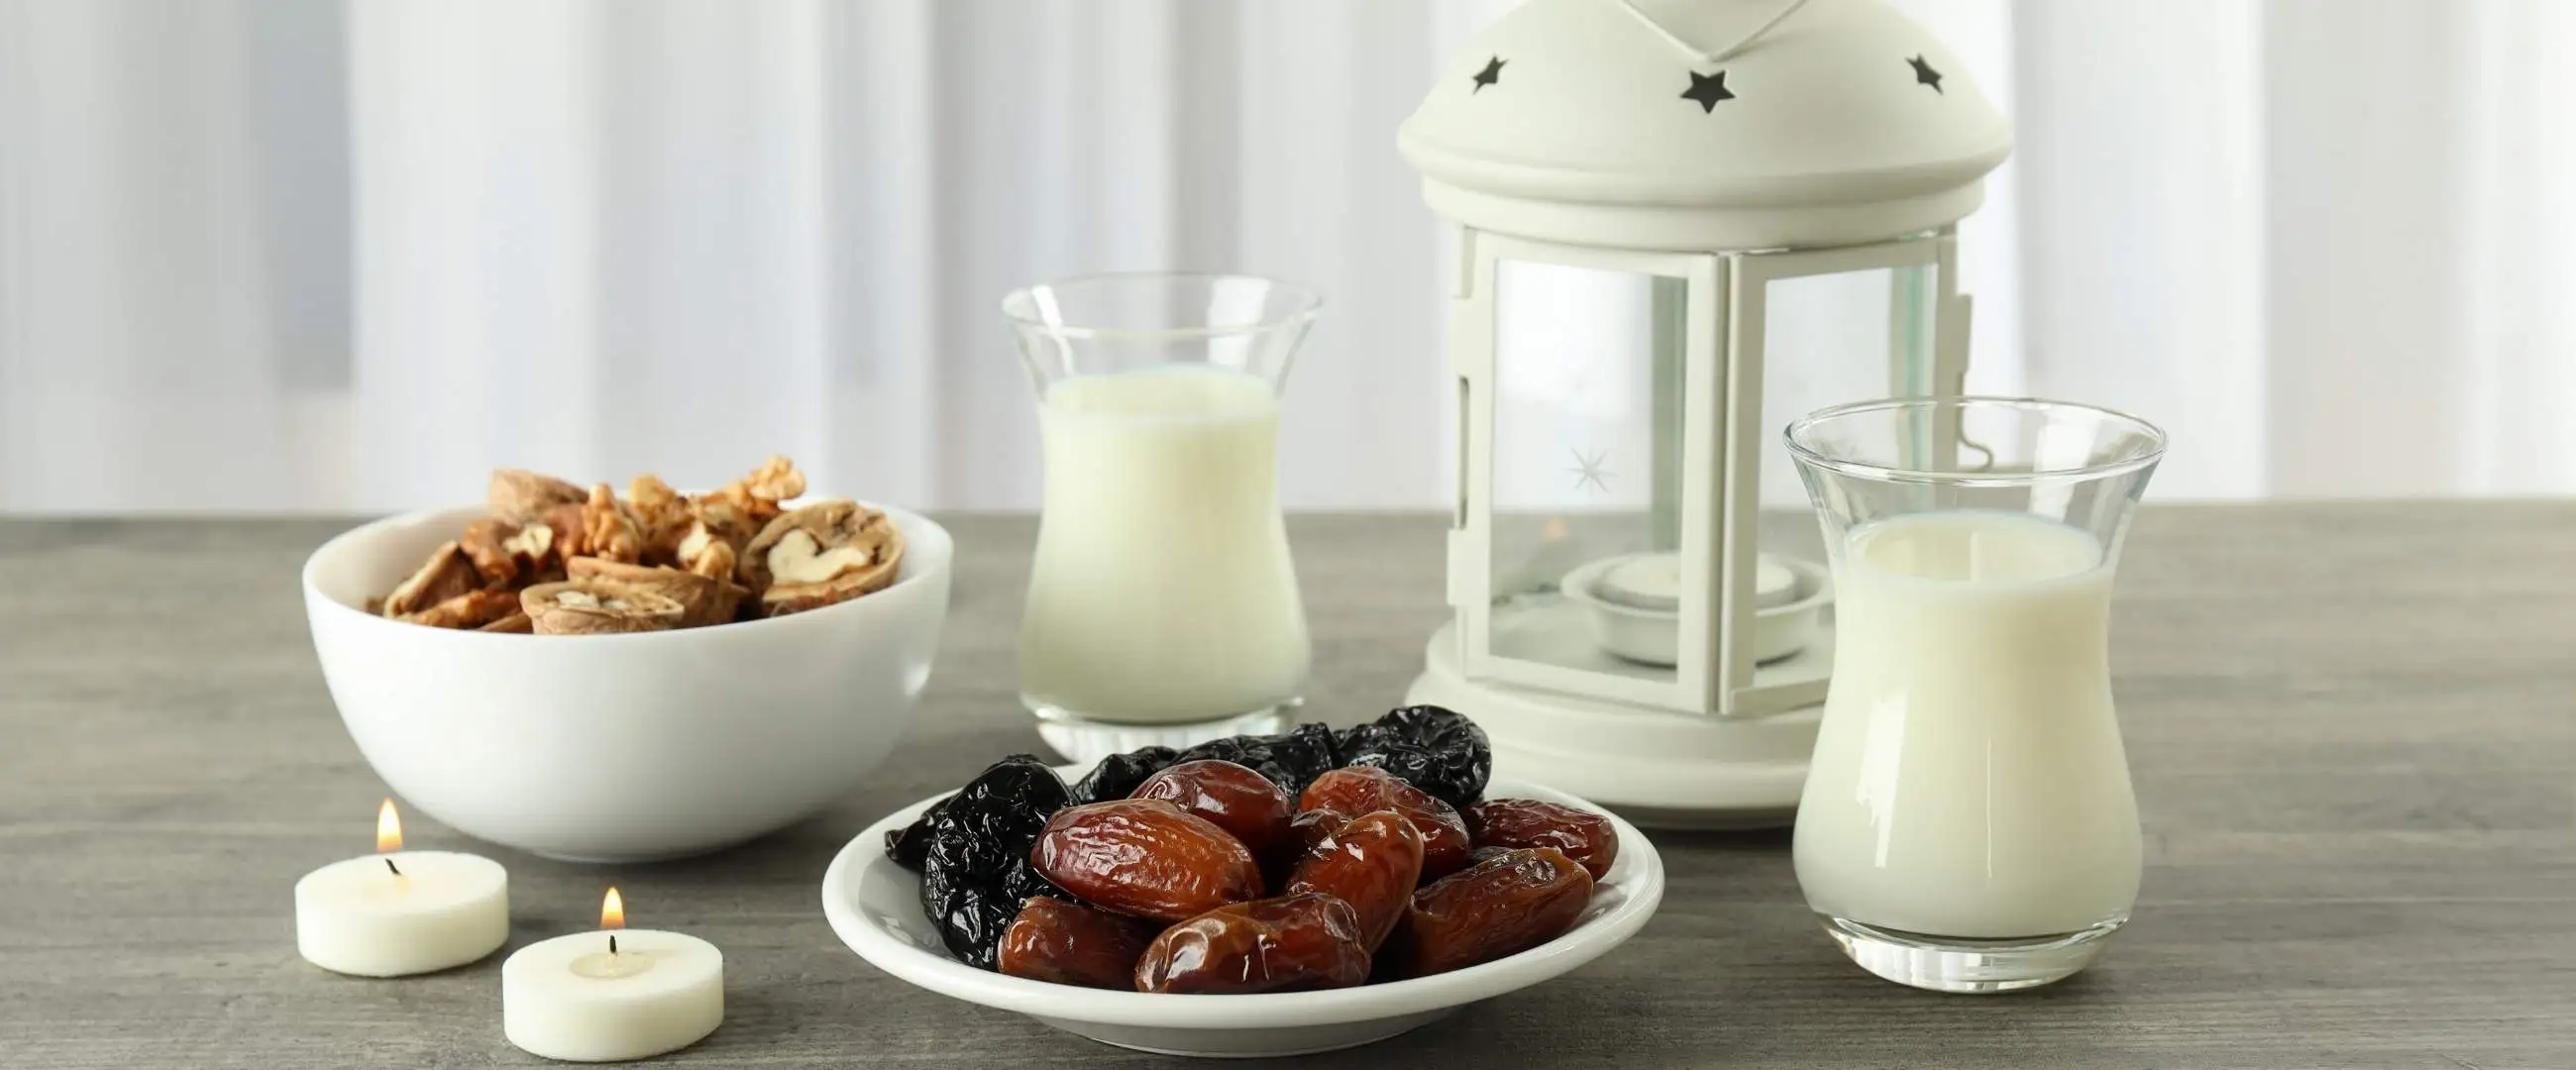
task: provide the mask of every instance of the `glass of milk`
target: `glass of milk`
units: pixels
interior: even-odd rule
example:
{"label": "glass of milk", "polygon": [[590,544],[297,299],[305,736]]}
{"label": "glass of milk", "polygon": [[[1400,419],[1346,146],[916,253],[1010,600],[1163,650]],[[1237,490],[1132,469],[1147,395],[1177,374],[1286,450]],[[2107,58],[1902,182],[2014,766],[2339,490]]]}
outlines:
{"label": "glass of milk", "polygon": [[1182,746],[1221,736],[1283,729],[1309,678],[1310,641],[1275,490],[1279,396],[1295,352],[1320,312],[1320,295],[1301,287],[1253,277],[1151,273],[1090,276],[1016,290],[1002,303],[1036,392],[1045,474],[1042,516],[1019,646],[1021,694],[1050,745],[1074,761],[1151,744]]}
{"label": "glass of milk", "polygon": [[1957,992],[2001,992],[2054,982],[2088,965],[2131,914],[2141,874],[2141,834],[2106,666],[2112,576],[2130,515],[2165,447],[2164,433],[2140,419],[2087,405],[2024,399],[1883,400],[1824,409],[1791,423],[1785,434],[1822,525],[1838,593],[1835,664],[1793,838],[1799,884],[1828,932],[1854,961],[1882,977],[1919,988]]}

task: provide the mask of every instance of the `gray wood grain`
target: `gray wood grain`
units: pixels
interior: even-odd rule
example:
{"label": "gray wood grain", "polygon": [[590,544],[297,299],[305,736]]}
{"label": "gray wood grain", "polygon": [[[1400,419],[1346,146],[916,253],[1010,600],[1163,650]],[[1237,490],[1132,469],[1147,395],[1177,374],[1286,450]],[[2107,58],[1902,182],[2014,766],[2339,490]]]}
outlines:
{"label": "gray wood grain", "polygon": [[[1484,1004],[1399,1040],[1305,1065],[2298,1067],[2576,1068],[2576,537],[2576,503],[2151,507],[2138,523],[2115,612],[2116,683],[2150,847],[2138,919],[2095,970],[2056,988],[2005,998],[1934,997],[1875,981],[1840,959],[1801,906],[1782,835],[1657,835],[1672,879],[1662,912],[1635,942],[1572,976]],[[429,978],[371,982],[323,974],[294,955],[289,889],[301,872],[362,848],[369,811],[383,790],[338,725],[310,653],[295,582],[302,555],[345,523],[322,521],[0,521],[0,1066],[525,1067],[499,1031],[498,958]],[[729,1020],[709,1041],[670,1060],[691,1065],[954,1067],[1030,1060],[1096,1067],[1174,1064],[1093,1044],[892,981],[840,947],[819,915],[818,879],[833,850],[883,811],[956,783],[999,753],[1038,747],[1013,702],[1011,642],[1032,526],[1023,518],[953,519],[961,550],[952,622],[931,696],[901,750],[867,786],[805,825],[710,859],[603,871],[490,849],[513,873],[514,946],[589,925],[601,885],[614,880],[653,922],[713,939],[729,956]],[[1374,715],[1398,698],[1440,613],[1439,524],[1421,516],[1292,521],[1318,648],[1314,709],[1339,722]],[[471,846],[415,815],[415,845]]]}

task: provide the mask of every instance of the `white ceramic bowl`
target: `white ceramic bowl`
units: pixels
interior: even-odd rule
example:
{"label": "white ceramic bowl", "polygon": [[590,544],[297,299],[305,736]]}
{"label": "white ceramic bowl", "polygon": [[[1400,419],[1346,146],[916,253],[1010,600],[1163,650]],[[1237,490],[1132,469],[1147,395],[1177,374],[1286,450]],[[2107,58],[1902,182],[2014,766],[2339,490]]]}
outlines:
{"label": "white ceramic bowl", "polygon": [[[1629,558],[1613,557],[1590,562],[1569,572],[1559,582],[1560,593],[1583,608],[1596,644],[1618,657],[1645,664],[1665,666],[1677,665],[1679,612],[1635,607],[1604,599],[1595,588],[1608,571]],[[1757,663],[1779,659],[1802,651],[1817,633],[1824,607],[1833,600],[1830,570],[1822,564],[1784,555],[1773,559],[1793,574],[1798,585],[1794,600],[1754,611],[1753,657]]]}
{"label": "white ceramic bowl", "polygon": [[929,676],[948,602],[953,542],[940,526],[906,510],[884,508],[907,541],[897,582],[882,590],[841,604],[779,618],[670,632],[576,636],[489,634],[417,626],[366,614],[364,601],[389,590],[484,510],[472,507],[408,514],[368,524],[332,539],[310,557],[302,576],[314,645],[335,703],[364,758],[410,806],[476,837],[558,859],[623,862],[694,855],[757,837],[813,814],[855,786],[882,761],[904,731]]}
{"label": "white ceramic bowl", "polygon": [[1385,1039],[1441,1018],[1463,1006],[1551,979],[1608,952],[1638,931],[1654,913],[1663,891],[1663,866],[1652,844],[1627,821],[1572,796],[1524,782],[1495,778],[1486,796],[1538,798],[1606,815],[1620,838],[1619,854],[1578,926],[1549,943],[1493,962],[1423,978],[1334,990],[1248,995],[1172,995],[1101,990],[1022,979],[970,967],[951,958],[919,905],[917,876],[886,857],[884,835],[908,824],[938,798],[924,800],[882,819],[845,846],[823,877],[822,898],[828,922],[845,943],[873,965],[912,984],[973,1003],[1026,1014],[1045,1024],[1116,1046],[1166,1054],[1208,1057],[1277,1056],[1335,1050]]}

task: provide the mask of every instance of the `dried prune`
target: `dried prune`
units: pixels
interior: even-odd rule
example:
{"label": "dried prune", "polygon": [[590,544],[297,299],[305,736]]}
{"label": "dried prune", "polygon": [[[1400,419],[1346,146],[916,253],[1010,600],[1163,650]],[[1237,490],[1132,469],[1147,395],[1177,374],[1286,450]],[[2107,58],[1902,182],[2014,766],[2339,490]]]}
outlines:
{"label": "dried prune", "polygon": [[1030,755],[1014,755],[986,769],[953,796],[927,811],[919,822],[890,838],[889,848],[899,859],[916,851],[921,871],[920,899],[926,915],[940,932],[945,947],[962,962],[992,970],[1002,934],[1027,897],[1054,889],[1028,863],[1030,846],[1051,815],[1065,804],[1065,787],[1049,766]]}
{"label": "dried prune", "polygon": [[1177,751],[1169,747],[1149,746],[1131,752],[1111,755],[1103,759],[1070,789],[1070,801],[1077,805],[1129,797],[1144,780],[1177,761]]}
{"label": "dried prune", "polygon": [[1467,866],[1472,845],[1464,820],[1445,802],[1401,780],[1384,769],[1375,767],[1350,767],[1331,771],[1315,779],[1300,799],[1300,810],[1326,809],[1351,814],[1365,814],[1380,810],[1393,810],[1404,815],[1421,834],[1425,845],[1423,879],[1435,879]]}
{"label": "dried prune", "polygon": [[1284,888],[1285,893],[1315,892],[1332,895],[1350,904],[1354,909],[1363,946],[1374,952],[1405,913],[1422,872],[1424,843],[1408,818],[1392,810],[1380,810],[1351,820],[1333,833],[1327,841],[1297,864]]}
{"label": "dried prune", "polygon": [[1223,906],[1173,926],[1154,939],[1136,965],[1133,985],[1142,992],[1197,993],[1254,993],[1344,987],[1362,983],[1368,976],[1371,957],[1359,938],[1357,916],[1349,904],[1331,895],[1305,893]]}
{"label": "dried prune", "polygon": [[944,800],[901,829],[887,832],[884,837],[888,856],[901,867],[916,872],[921,870],[926,859],[929,845],[931,828],[939,806],[944,804]]}
{"label": "dried prune", "polygon": [[1013,976],[1057,983],[1126,990],[1132,987],[1135,967],[1148,942],[1157,934],[1151,922],[1112,914],[1057,897],[1030,898],[1005,931],[998,953],[998,971]]}
{"label": "dried prune", "polygon": [[1281,735],[1229,737],[1200,744],[1181,752],[1176,760],[1216,759],[1228,761],[1251,768],[1272,780],[1293,796],[1301,792],[1316,777],[1345,763],[1338,757],[1335,732],[1321,723],[1308,723]]}
{"label": "dried prune", "polygon": [[1117,913],[1168,921],[1184,920],[1225,904],[1258,898],[1264,886],[1251,852],[1223,829],[1164,800],[1130,799],[1100,802],[1064,809],[1051,818],[1037,837],[1029,858],[1039,872],[1081,901]]}
{"label": "dried prune", "polygon": [[939,932],[943,943],[958,960],[981,969],[995,969],[999,944],[1020,903],[987,884],[935,884],[925,877],[921,899],[924,912]]}
{"label": "dried prune", "polygon": [[1463,814],[1476,847],[1522,848],[1555,847],[1583,867],[1596,881],[1605,876],[1616,858],[1619,845],[1615,829],[1604,815],[1539,800],[1515,798],[1485,800],[1464,810]]}
{"label": "dried prune", "polygon": [[1553,939],[1574,926],[1591,899],[1593,880],[1581,866],[1553,847],[1512,850],[1418,890],[1384,951],[1390,968],[1399,976],[1415,977],[1462,968],[1524,951]]}
{"label": "dried prune", "polygon": [[1444,708],[1426,705],[1397,708],[1376,721],[1344,730],[1335,740],[1341,765],[1376,766],[1460,809],[1478,800],[1490,778],[1492,762],[1490,745],[1482,729],[1466,716]]}
{"label": "dried prune", "polygon": [[1149,777],[1132,792],[1130,798],[1166,800],[1225,829],[1259,858],[1269,857],[1280,851],[1291,835],[1290,823],[1294,815],[1294,799],[1270,779],[1246,767],[1219,759],[1201,759],[1175,764]]}

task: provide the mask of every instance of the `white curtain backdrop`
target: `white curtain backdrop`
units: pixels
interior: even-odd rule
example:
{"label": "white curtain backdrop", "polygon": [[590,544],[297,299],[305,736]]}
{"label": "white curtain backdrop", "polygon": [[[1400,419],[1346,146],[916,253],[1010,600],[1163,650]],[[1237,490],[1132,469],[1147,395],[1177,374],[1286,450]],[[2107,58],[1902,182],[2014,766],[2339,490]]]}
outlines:
{"label": "white curtain backdrop", "polygon": [[[1126,267],[1235,269],[1315,282],[1333,301],[1289,388],[1282,492],[1295,507],[1438,507],[1450,470],[1442,328],[1444,237],[1392,147],[1393,132],[1456,43],[1510,0],[778,0],[342,3],[331,0],[0,0],[0,510],[378,510],[470,498],[496,462],[612,479],[650,468],[681,484],[716,482],[774,450],[804,460],[823,487],[936,508],[1030,507],[1039,481],[1030,404],[993,305],[1014,284]],[[1899,0],[1956,47],[2020,123],[2020,148],[1963,236],[1963,281],[1979,298],[1972,387],[2089,399],[2141,412],[2175,433],[2159,498],[2576,491],[2576,176],[2576,4],[2544,0]]]}

